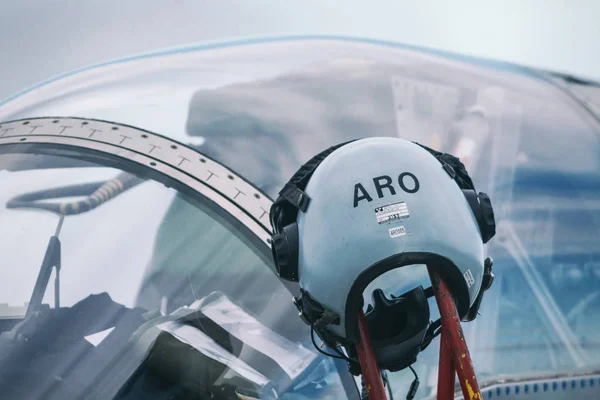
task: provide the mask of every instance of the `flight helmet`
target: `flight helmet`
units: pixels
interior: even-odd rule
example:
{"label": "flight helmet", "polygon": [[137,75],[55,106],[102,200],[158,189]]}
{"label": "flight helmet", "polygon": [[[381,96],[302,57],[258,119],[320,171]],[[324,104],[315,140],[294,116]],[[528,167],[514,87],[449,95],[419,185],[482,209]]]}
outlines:
{"label": "flight helmet", "polygon": [[[427,265],[439,273],[449,285],[460,317],[464,320],[473,319],[482,293],[490,283],[486,276],[491,274],[491,261],[484,258],[484,244],[495,235],[495,220],[490,200],[485,193],[477,193],[464,167],[457,158],[400,138],[378,137],[355,140],[332,147],[313,158],[299,170],[283,188],[270,213],[273,228],[272,247],[275,264],[281,278],[299,282],[302,295],[294,300],[303,318],[330,347],[341,345],[351,350],[359,342],[358,313],[363,307],[363,293],[368,284],[387,271],[409,265]],[[439,327],[439,322],[430,324],[427,299],[433,292],[420,286],[397,297],[388,298],[380,289],[373,292],[373,306],[365,313],[380,366],[390,370],[399,370],[413,363],[419,351],[431,341],[433,329]]]}

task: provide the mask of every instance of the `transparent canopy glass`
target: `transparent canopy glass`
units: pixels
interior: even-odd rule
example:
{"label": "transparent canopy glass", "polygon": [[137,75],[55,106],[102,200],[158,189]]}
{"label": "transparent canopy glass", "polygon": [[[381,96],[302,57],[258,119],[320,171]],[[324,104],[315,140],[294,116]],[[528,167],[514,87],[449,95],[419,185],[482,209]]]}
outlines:
{"label": "transparent canopy glass", "polygon": [[[465,162],[477,189],[489,194],[495,207],[498,232],[485,251],[494,259],[495,284],[485,295],[479,318],[463,326],[480,381],[494,381],[502,377],[596,369],[600,367],[599,305],[600,263],[600,127],[597,120],[579,103],[536,71],[418,51],[389,44],[326,38],[298,38],[183,48],[112,62],[53,79],[0,104],[0,121],[45,116],[95,118],[134,126],[158,133],[196,149],[231,169],[273,198],[296,169],[315,154],[332,145],[358,137],[397,135],[459,156]],[[65,220],[62,234],[81,237],[77,252],[65,252],[65,257],[81,256],[76,265],[87,264],[91,270],[60,278],[78,300],[78,280],[99,284],[98,276],[112,267],[113,285],[122,285],[122,294],[112,299],[133,307],[133,300],[143,298],[160,308],[159,296],[141,289],[140,273],[121,265],[134,263],[160,274],[194,273],[198,234],[183,228],[190,215],[209,218],[168,189],[147,183],[103,206],[125,217],[106,216],[97,227],[81,216],[80,226]],[[11,277],[16,267],[28,276],[22,281],[0,279],[4,301],[17,306],[28,300],[47,241],[56,226],[56,218],[46,215],[25,219],[27,212],[2,210],[3,232],[0,272]],[[0,171],[3,198],[34,190],[112,176],[119,171],[91,168],[83,175],[62,172],[29,171],[35,179]],[[236,230],[218,229],[203,248],[215,249],[206,265],[238,265],[240,283],[246,266],[253,265],[251,250],[239,254],[228,251],[224,243],[236,242]],[[420,397],[436,391],[437,341],[421,355],[415,367],[422,381]],[[391,282],[402,282],[386,290],[401,293],[424,279],[424,275],[400,268]],[[395,389],[401,397],[412,377],[406,371],[390,375]],[[104,249],[97,246],[113,235],[113,227],[124,233],[123,239]],[[125,204],[129,195],[155,190],[140,203]],[[166,246],[162,254],[151,250],[161,237]],[[105,238],[83,240],[82,231]],[[276,314],[283,319],[297,320],[294,309],[290,315]],[[129,260],[117,265],[101,257]],[[154,209],[153,218],[144,218],[144,209]],[[308,335],[293,340],[304,344]],[[306,327],[297,326],[306,335]]]}

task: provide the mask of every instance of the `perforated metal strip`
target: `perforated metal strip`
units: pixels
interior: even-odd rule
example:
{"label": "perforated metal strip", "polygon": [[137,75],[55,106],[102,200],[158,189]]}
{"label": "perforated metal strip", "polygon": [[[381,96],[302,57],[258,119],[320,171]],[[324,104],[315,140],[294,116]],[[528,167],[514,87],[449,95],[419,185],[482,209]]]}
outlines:
{"label": "perforated metal strip", "polygon": [[197,151],[161,135],[126,125],[98,120],[69,117],[44,117],[4,122],[0,122],[0,145],[24,143],[49,144],[62,144],[99,151],[123,158],[159,171],[198,192],[214,201],[254,232],[266,243],[270,243],[269,209],[273,201],[240,176],[223,165],[208,158]]}

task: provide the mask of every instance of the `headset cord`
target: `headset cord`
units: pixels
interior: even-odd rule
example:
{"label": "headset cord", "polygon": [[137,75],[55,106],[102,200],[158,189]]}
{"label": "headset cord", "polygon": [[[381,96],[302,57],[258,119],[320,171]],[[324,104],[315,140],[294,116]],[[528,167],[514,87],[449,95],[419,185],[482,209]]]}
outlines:
{"label": "headset cord", "polygon": [[432,322],[431,323],[427,330],[424,338],[420,348],[421,351],[425,350],[433,340],[435,338],[441,333],[441,319]]}
{"label": "headset cord", "polygon": [[337,347],[332,347],[332,348],[336,353],[338,355],[331,354],[324,351],[318,346],[315,340],[314,333],[314,325],[311,324],[311,338],[313,345],[317,351],[318,351],[324,355],[334,358],[339,359],[341,359],[351,363],[358,363],[358,360],[355,359],[347,356],[340,351]]}
{"label": "headset cord", "polygon": [[408,400],[413,400],[416,394],[419,387],[419,380],[417,375],[415,371],[412,366],[409,366],[410,370],[411,370],[415,377],[415,378],[411,384],[408,392],[406,398]]}
{"label": "headset cord", "polygon": [[326,352],[322,350],[321,349],[317,344],[314,337],[314,325],[311,324],[311,338],[313,345],[314,346],[316,350],[325,355],[333,358],[342,359],[348,361],[350,360],[342,354],[338,349],[334,349],[338,355],[334,355]]}
{"label": "headset cord", "polygon": [[[408,400],[413,400],[418,390],[420,382],[416,373],[412,366],[409,366],[410,370],[414,373],[415,378],[411,384],[406,398]],[[388,377],[386,373],[382,372],[382,377],[383,381],[387,387],[388,390],[389,400],[393,400],[393,395],[390,383],[389,382]],[[365,386],[364,380],[361,376],[361,400],[369,400],[368,392]]]}
{"label": "headset cord", "polygon": [[382,371],[382,376],[384,384],[387,388],[388,392],[388,399],[390,400],[394,400],[392,389],[390,384],[387,371]]}
{"label": "headset cord", "polygon": [[[382,370],[381,375],[384,385],[387,389],[388,395],[388,400],[394,400],[394,399],[390,383],[388,377],[387,372],[383,371]],[[368,400],[369,398],[368,392],[365,385],[364,379],[361,375],[361,400]]]}

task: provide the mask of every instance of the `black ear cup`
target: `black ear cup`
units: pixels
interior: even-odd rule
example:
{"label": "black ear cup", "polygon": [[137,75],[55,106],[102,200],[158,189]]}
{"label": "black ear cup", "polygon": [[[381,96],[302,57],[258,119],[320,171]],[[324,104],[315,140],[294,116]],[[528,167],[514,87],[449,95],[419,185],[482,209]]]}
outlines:
{"label": "black ear cup", "polygon": [[310,178],[321,162],[337,149],[358,139],[354,139],[349,141],[333,146],[316,155],[303,165],[292,177],[279,193],[278,197],[271,207],[270,212],[270,223],[274,233],[271,238],[271,246],[273,258],[280,278],[294,282],[298,282],[298,249],[299,243],[298,236],[298,228],[296,223],[298,212],[306,212],[311,198],[304,191]]}
{"label": "black ear cup", "polygon": [[482,235],[483,243],[487,243],[495,235],[496,231],[495,217],[491,202],[487,194],[480,192],[478,195],[481,217],[480,227]]}
{"label": "black ear cup", "polygon": [[282,232],[273,235],[271,245],[273,258],[275,262],[276,268],[280,278],[294,282],[298,282],[298,227],[296,223],[293,223],[284,227]]}
{"label": "black ear cup", "polygon": [[485,193],[481,192],[478,194],[473,190],[466,189],[462,191],[466,198],[477,221],[480,230],[483,243],[487,243],[495,234],[496,229],[495,226],[495,219],[493,210],[490,199]]}

